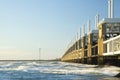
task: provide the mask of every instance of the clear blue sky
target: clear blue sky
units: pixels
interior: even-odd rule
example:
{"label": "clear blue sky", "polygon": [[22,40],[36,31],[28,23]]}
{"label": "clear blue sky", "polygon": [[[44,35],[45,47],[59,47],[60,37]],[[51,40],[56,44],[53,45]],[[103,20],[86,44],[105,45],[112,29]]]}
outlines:
{"label": "clear blue sky", "polygon": [[[51,59],[61,57],[64,53],[67,47],[67,46],[75,36],[79,28],[84,24],[86,25],[87,20],[90,19],[92,28],[94,28],[94,17],[98,12],[100,15],[100,20],[107,17],[107,0],[0,0],[0,59],[38,59],[38,48],[42,48],[41,54],[41,58],[44,59]],[[116,17],[120,18],[120,0],[114,0],[115,2],[115,17]]]}

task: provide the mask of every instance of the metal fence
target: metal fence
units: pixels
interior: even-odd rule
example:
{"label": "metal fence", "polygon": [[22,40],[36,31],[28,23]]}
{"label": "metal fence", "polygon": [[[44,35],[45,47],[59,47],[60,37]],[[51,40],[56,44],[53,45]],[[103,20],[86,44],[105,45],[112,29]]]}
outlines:
{"label": "metal fence", "polygon": [[103,55],[111,55],[120,54],[120,35],[115,37],[114,37],[110,39],[103,42],[104,46],[104,51]]}

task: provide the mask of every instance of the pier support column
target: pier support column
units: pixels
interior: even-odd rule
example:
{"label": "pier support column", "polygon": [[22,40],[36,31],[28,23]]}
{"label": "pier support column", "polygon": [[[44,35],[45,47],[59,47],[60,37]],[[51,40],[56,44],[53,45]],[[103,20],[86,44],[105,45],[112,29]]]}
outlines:
{"label": "pier support column", "polygon": [[105,48],[103,42],[105,41],[106,29],[105,23],[102,23],[98,25],[99,36],[98,37],[98,63],[99,65],[103,65],[103,53],[105,52]]}
{"label": "pier support column", "polygon": [[84,57],[84,48],[82,48],[82,56],[81,63],[85,64],[84,63],[84,60],[85,62]]}
{"label": "pier support column", "polygon": [[81,61],[82,64],[84,64],[84,58],[82,58]]}
{"label": "pier support column", "polygon": [[91,58],[90,56],[87,60],[87,64],[91,64]]}
{"label": "pier support column", "polygon": [[103,65],[104,64],[104,60],[103,56],[99,56],[98,59],[98,65]]}
{"label": "pier support column", "polygon": [[104,52],[103,47],[103,39],[98,39],[98,65],[103,65],[103,50]]}
{"label": "pier support column", "polygon": [[87,62],[89,64],[91,64],[91,44],[88,44],[88,52],[87,57],[88,55]]}
{"label": "pier support column", "polygon": [[117,64],[120,68],[120,56],[118,56],[118,59]]}
{"label": "pier support column", "polygon": [[88,59],[87,60],[87,64],[91,64],[91,60],[92,62],[91,58],[92,54],[91,55],[92,51],[91,53],[92,41],[92,32],[91,34],[89,29],[88,40],[88,49],[87,47],[88,51],[87,53],[89,53],[87,55]]}
{"label": "pier support column", "polygon": [[85,64],[84,63],[84,52],[85,48],[84,50],[85,46],[85,36],[84,38],[83,36],[82,40],[81,44],[82,43],[81,56],[82,60],[81,58],[81,63]]}

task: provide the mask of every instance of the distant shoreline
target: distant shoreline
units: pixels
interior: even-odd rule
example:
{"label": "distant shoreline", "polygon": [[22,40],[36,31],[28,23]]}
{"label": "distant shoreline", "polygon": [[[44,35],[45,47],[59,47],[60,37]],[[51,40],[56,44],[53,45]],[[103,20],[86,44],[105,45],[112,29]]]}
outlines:
{"label": "distant shoreline", "polygon": [[50,60],[0,60],[1,61],[62,61],[59,59],[52,59]]}

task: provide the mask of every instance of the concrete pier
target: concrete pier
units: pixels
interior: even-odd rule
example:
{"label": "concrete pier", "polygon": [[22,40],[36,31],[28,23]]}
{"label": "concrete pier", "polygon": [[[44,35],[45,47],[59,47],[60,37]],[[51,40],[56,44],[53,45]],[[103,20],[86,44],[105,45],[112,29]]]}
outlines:
{"label": "concrete pier", "polygon": [[[87,64],[94,64],[103,65],[105,64],[116,65],[120,66],[120,19],[118,18],[107,18],[102,20],[101,20],[98,25],[98,30],[93,30],[87,35],[82,36],[82,37],[74,43],[66,52],[63,56],[61,60],[63,61],[70,62],[80,63]],[[80,48],[76,48],[77,45]],[[78,43],[79,40],[79,43],[80,44],[76,44],[77,42]]]}
{"label": "concrete pier", "polygon": [[[92,64],[105,65],[103,64],[115,65],[120,66],[120,18],[114,18],[114,9],[113,0],[108,0],[108,18],[103,18],[99,23],[99,15],[95,16],[95,28],[97,28],[98,29],[91,30],[90,27],[90,20],[88,20],[87,24],[88,32],[89,33],[85,34],[85,27],[83,24],[82,29],[82,34],[79,35],[80,38],[75,41],[69,48],[65,53],[62,58],[61,61],[72,62],[87,64]],[[80,32],[81,34],[81,31]]]}

